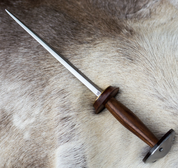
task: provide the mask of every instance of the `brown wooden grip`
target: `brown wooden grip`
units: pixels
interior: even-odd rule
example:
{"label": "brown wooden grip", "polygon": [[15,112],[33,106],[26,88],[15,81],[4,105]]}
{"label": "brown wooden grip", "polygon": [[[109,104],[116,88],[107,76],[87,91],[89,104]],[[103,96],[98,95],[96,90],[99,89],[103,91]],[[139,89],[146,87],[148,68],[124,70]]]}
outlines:
{"label": "brown wooden grip", "polygon": [[[154,135],[142,122],[134,113],[118,101],[113,97],[118,93],[118,88],[115,88],[110,86],[105,90],[95,102],[94,105],[95,108],[97,113],[101,111],[104,105],[107,108],[118,121],[129,130],[137,136],[151,147],[153,147],[158,141],[158,140]],[[102,102],[102,106],[101,104]]]}

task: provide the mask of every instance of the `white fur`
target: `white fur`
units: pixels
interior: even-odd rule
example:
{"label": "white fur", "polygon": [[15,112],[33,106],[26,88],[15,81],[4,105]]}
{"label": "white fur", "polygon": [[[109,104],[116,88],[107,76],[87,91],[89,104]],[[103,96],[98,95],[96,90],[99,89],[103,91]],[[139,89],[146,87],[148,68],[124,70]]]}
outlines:
{"label": "white fur", "polygon": [[[0,64],[1,68],[0,77],[1,82],[0,87],[0,146],[1,150],[0,155],[0,167],[40,167],[77,168],[81,167],[96,168],[146,168],[150,167],[155,168],[162,167],[176,168],[178,164],[177,154],[178,156],[177,138],[169,154],[154,164],[145,164],[141,161],[150,148],[143,142],[125,128],[106,110],[98,115],[94,114],[94,109],[92,105],[95,99],[94,95],[76,79],[49,54],[41,47],[4,13],[1,7],[0,15],[1,21],[1,28],[3,29],[0,52]],[[162,1],[150,7],[150,15],[138,19],[134,18],[123,21],[126,26],[133,30],[133,35],[128,36],[126,29],[114,36],[101,36],[92,43],[76,43],[69,39],[65,41],[65,45],[62,50],[58,43],[59,38],[63,37],[57,29],[58,17],[65,17],[51,8],[42,6],[34,8],[31,12],[24,10],[29,15],[25,15],[14,9],[14,10],[21,19],[49,42],[51,42],[68,59],[94,82],[103,89],[110,85],[120,87],[120,93],[116,98],[135,113],[155,135],[159,140],[170,128],[174,129],[177,136],[178,98],[178,70],[177,66],[178,56],[178,12],[176,8],[167,1]]]}

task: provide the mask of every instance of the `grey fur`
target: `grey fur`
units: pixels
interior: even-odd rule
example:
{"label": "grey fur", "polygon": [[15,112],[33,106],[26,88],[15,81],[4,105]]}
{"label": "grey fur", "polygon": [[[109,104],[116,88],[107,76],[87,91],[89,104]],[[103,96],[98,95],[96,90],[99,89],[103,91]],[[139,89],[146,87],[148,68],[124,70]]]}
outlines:
{"label": "grey fur", "polygon": [[171,128],[177,130],[177,104],[178,100],[177,93],[178,82],[177,59],[177,43],[178,39],[177,24],[177,9],[167,1],[118,1],[82,0],[72,1],[65,0],[39,1],[26,0],[4,1],[0,0],[0,78],[1,82],[0,87],[0,167],[51,167],[67,168],[74,167],[104,168],[129,167],[177,167],[177,140],[169,155],[153,165],[145,165],[141,161],[146,151],[146,144],[130,133],[106,111],[96,116],[92,106],[95,96],[89,91],[25,32],[5,13],[4,8],[8,9],[15,14],[32,29],[43,38],[61,54],[67,58],[94,82],[104,89],[109,85],[119,86],[121,91],[117,99],[134,111],[153,132],[159,138]]}

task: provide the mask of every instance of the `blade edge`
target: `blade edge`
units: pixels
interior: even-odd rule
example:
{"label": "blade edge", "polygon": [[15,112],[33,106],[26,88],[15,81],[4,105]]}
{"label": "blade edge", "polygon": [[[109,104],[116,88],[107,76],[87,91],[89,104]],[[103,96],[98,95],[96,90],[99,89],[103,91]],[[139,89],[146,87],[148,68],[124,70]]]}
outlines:
{"label": "blade edge", "polygon": [[24,24],[11,13],[6,9],[5,10],[19,25],[29,34],[39,43],[54,57],[65,67],[79,80],[89,89],[97,96],[99,96],[101,94],[102,90],[95,84],[82,73],[72,64],[67,60],[61,56],[59,55],[48,45],[37,35]]}

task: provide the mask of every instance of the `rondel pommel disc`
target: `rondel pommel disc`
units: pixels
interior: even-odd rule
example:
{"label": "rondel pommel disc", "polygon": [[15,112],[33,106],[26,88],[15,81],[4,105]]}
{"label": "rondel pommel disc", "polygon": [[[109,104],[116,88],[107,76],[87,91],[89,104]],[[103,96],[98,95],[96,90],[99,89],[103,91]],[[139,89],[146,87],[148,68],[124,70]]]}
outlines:
{"label": "rondel pommel disc", "polygon": [[143,161],[146,163],[153,163],[162,158],[169,152],[173,144],[173,142],[175,139],[175,131],[172,129],[170,129],[158,142],[154,147],[150,149],[146,156],[144,157]]}

